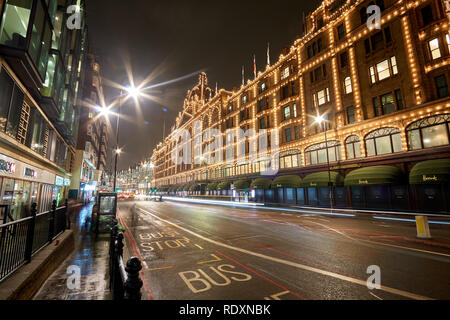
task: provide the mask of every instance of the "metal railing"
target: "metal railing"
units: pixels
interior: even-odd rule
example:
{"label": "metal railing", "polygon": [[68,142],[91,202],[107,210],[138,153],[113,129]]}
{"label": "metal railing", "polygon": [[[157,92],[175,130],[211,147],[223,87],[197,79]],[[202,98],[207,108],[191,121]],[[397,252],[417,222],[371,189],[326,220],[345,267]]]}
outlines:
{"label": "metal railing", "polygon": [[135,257],[130,258],[125,267],[123,260],[123,249],[124,245],[123,242],[124,236],[119,230],[117,220],[115,220],[113,228],[111,229],[110,250],[110,290],[112,293],[113,300],[142,300],[141,288],[143,287],[143,282],[140,277],[140,272],[142,269],[141,261]]}
{"label": "metal railing", "polygon": [[[67,199],[64,207],[56,208],[56,201],[53,202],[51,211],[37,214],[37,203],[32,204],[30,217],[0,225],[0,282],[5,279],[24,265],[31,262],[33,256],[50,243],[57,237],[67,229],[67,216],[68,206]],[[5,212],[9,211],[7,207]]]}

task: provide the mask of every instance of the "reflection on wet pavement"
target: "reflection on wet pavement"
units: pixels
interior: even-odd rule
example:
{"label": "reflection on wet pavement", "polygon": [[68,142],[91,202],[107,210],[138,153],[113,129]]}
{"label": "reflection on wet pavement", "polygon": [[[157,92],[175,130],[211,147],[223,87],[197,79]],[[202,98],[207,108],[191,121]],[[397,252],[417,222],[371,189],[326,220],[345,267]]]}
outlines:
{"label": "reflection on wet pavement", "polygon": [[[100,235],[96,241],[95,234],[89,232],[91,225],[91,221],[92,205],[83,206],[79,214],[71,216],[72,228],[75,234],[75,250],[73,254],[67,258],[63,264],[54,272],[34,298],[36,300],[111,300],[109,289],[109,235]],[[81,277],[80,276],[79,288],[72,289],[68,283],[72,284],[76,283],[71,276],[78,267]]]}

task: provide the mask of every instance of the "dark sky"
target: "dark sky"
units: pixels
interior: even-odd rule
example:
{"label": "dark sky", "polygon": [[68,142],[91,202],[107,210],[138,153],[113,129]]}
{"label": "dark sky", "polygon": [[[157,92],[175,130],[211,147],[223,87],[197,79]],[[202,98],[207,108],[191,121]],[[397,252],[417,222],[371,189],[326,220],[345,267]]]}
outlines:
{"label": "dark sky", "polygon": [[[133,75],[137,82],[145,78],[157,68],[163,66],[164,71],[149,85],[163,82],[202,70],[207,73],[210,87],[214,88],[217,81],[220,88],[230,90],[241,85],[241,67],[245,65],[246,78],[253,78],[253,54],[256,54],[258,70],[265,68],[267,43],[270,42],[272,63],[276,61],[283,47],[291,45],[301,32],[302,26],[302,12],[308,13],[316,8],[322,2],[318,0],[304,1],[297,0],[233,1],[180,1],[166,0],[162,1],[142,0],[113,1],[109,0],[90,0],[87,4],[88,22],[90,45],[95,54],[99,56],[103,77],[116,82],[125,83],[127,78],[125,72],[124,61],[131,61]],[[141,100],[143,116],[138,118],[133,103],[124,107],[123,112],[133,121],[122,121],[120,130],[121,142],[125,152],[118,163],[121,169],[127,168],[151,155],[154,146],[162,140],[164,116],[167,120],[167,132],[174,123],[178,112],[181,111],[186,92],[196,84],[198,77],[193,77],[161,88],[153,94],[163,101],[163,105],[147,100]],[[106,100],[110,100],[118,94],[117,89],[105,87]],[[112,134],[110,144],[113,148],[116,142]],[[167,114],[162,111],[164,107],[169,108]],[[112,125],[115,129],[115,118]]]}

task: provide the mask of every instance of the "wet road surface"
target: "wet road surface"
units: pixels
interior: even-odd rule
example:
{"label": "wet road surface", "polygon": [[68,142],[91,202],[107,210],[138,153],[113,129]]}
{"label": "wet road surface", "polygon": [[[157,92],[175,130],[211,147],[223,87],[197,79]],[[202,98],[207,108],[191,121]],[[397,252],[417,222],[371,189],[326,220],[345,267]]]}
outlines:
{"label": "wet road surface", "polygon": [[[129,253],[143,259],[144,298],[170,300],[300,300],[358,299],[369,300],[416,299],[450,299],[450,228],[446,226],[432,226],[433,241],[423,241],[415,238],[415,224],[331,217],[312,214],[284,213],[275,211],[169,202],[136,202],[136,210],[132,214],[131,203],[121,203],[119,221],[128,229],[125,235]],[[367,280],[374,272],[368,273],[368,267],[380,270],[381,289],[370,290],[367,286]]]}

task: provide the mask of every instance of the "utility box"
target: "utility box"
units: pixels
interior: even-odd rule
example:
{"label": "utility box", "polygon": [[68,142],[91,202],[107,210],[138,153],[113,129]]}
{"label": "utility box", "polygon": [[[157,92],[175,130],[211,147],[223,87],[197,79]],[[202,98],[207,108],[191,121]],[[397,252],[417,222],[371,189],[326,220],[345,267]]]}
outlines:
{"label": "utility box", "polygon": [[96,220],[96,225],[95,230],[97,234],[110,232],[113,225],[117,217],[117,194],[113,193],[99,193],[97,197],[96,205],[97,209]]}

